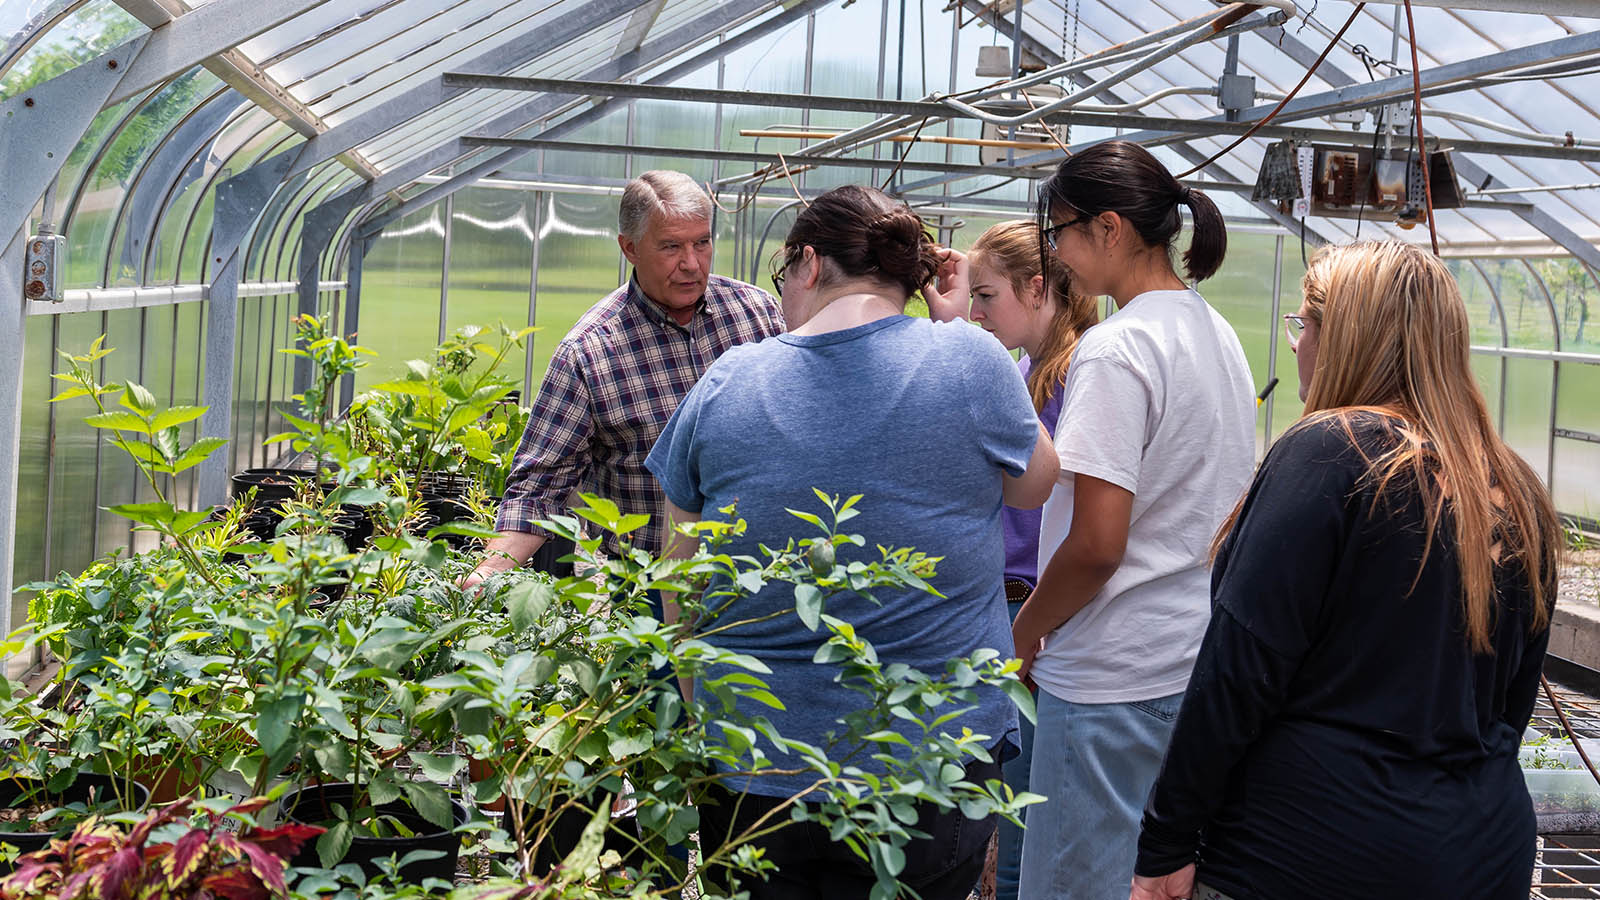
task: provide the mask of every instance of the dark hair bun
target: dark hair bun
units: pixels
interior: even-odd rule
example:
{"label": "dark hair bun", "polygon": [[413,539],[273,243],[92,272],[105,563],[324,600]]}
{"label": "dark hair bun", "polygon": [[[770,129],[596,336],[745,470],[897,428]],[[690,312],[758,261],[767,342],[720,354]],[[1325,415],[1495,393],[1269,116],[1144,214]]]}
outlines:
{"label": "dark hair bun", "polygon": [[869,224],[865,234],[869,259],[875,260],[877,267],[893,281],[920,286],[932,276],[934,270],[926,264],[925,244],[931,243],[919,217],[908,208],[901,206],[881,214]]}
{"label": "dark hair bun", "polygon": [[872,278],[899,286],[908,296],[920,290],[937,271],[937,249],[916,212],[875,188],[849,184],[825,193],[800,212],[785,242],[785,259],[792,262],[801,247],[811,245],[841,276]]}

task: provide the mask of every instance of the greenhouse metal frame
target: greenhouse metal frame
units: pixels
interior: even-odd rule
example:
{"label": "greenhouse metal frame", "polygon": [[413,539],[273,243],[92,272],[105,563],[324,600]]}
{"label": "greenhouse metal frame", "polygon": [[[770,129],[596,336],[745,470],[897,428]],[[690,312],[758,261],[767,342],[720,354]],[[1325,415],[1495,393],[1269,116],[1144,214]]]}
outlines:
{"label": "greenhouse metal frame", "polygon": [[[948,241],[969,221],[1031,215],[1031,182],[1064,154],[1115,136],[1144,143],[1219,199],[1234,231],[1262,240],[1261,300],[1242,306],[1265,330],[1263,384],[1278,373],[1277,323],[1301,247],[1371,235],[1426,239],[1389,221],[1294,217],[1251,195],[1267,144],[1279,139],[1348,143],[1411,140],[1391,111],[1421,91],[1426,147],[1450,149],[1466,202],[1436,215],[1439,249],[1453,264],[1475,315],[1474,351],[1502,430],[1529,419],[1521,449],[1548,480],[1565,515],[1593,522],[1600,482],[1600,354],[1583,332],[1600,286],[1600,116],[1587,99],[1600,84],[1600,5],[1584,0],[1413,0],[1420,71],[1412,74],[1403,5],[1393,1],[1216,5],[1206,0],[1011,0],[908,3],[903,0],[278,0],[270,4],[240,0],[0,0],[0,221],[8,223],[0,256],[0,360],[0,585],[11,588],[135,539],[92,509],[69,521],[54,501],[91,478],[93,505],[125,487],[94,436],[65,457],[68,412],[48,406],[57,350],[76,350],[107,329],[139,344],[115,365],[167,399],[208,406],[195,433],[233,439],[184,486],[200,506],[225,500],[230,466],[260,459],[279,404],[310,376],[273,351],[292,344],[289,315],[331,312],[346,334],[382,318],[387,298],[374,286],[375,248],[419,234],[438,241],[437,339],[448,331],[453,258],[474,251],[453,241],[465,188],[522,198],[520,214],[494,226],[528,236],[525,308],[507,309],[517,324],[540,325],[541,245],[551,236],[605,243],[604,213],[579,226],[557,202],[614,197],[629,175],[657,165],[696,165],[718,199],[718,270],[756,281],[785,214],[833,184],[870,178],[917,205]],[[58,303],[24,299],[21,274],[25,241],[47,223],[68,236],[70,275]],[[1063,144],[975,163],[960,145],[918,138],[978,137],[985,123],[1007,137],[1037,121],[1059,130]],[[711,141],[671,147],[637,122],[649,105],[710,117]],[[764,123],[788,116],[811,141],[728,133],[738,118]],[[986,43],[1010,54],[1002,77],[975,75],[975,50]],[[775,90],[750,90],[774,52],[792,64]],[[16,78],[47,52],[74,64],[51,77]],[[130,35],[108,47],[90,25],[110,21]],[[1263,446],[1277,430],[1269,394],[1260,429]],[[584,167],[615,154],[622,168],[597,175]],[[535,354],[523,359],[524,389],[536,387]],[[836,91],[844,65],[867,74]],[[26,613],[4,603],[6,631]],[[1048,81],[1055,93],[1037,100],[1027,91]],[[745,77],[731,85],[730,57]]]}

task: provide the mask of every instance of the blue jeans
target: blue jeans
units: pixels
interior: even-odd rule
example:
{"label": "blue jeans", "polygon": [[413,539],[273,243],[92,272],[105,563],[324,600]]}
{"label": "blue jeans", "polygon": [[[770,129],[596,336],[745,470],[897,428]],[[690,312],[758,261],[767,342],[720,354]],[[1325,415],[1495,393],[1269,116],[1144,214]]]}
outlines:
{"label": "blue jeans", "polygon": [[1029,808],[1022,857],[1019,896],[1022,900],[1125,900],[1129,894],[1141,814],[1149,791],[1159,771],[1183,694],[1126,703],[1075,704],[1041,691],[1037,695],[1038,712],[1029,789],[1050,799]]}
{"label": "blue jeans", "polygon": [[[996,900],[1017,900],[1023,840],[1023,829],[1001,818],[998,825],[998,846],[996,880]],[[1004,783],[1017,793],[1028,790],[1034,738],[1034,724],[1019,714],[1019,737],[1020,753],[1002,766]],[[1014,621],[1022,603],[1008,603],[1010,618]],[[1026,809],[1023,817],[1026,822]]]}

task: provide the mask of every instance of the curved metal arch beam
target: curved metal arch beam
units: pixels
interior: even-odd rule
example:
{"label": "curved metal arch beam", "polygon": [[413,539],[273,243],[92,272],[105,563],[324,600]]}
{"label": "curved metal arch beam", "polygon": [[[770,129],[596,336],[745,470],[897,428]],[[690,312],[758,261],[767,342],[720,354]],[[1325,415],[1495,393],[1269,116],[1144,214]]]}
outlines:
{"label": "curved metal arch beam", "polygon": [[76,212],[93,174],[98,171],[110,147],[139,113],[143,111],[164,86],[158,86],[127,109],[113,127],[108,129],[85,164],[74,185],[60,223],[63,233],[67,230],[76,216]]}
{"label": "curved metal arch beam", "polygon": [[[1554,497],[1555,455],[1555,430],[1557,425],[1561,362],[1558,358],[1551,361],[1551,396],[1549,420],[1547,434],[1547,470],[1546,487]],[[1526,257],[1520,261],[1538,286],[1545,299],[1551,322],[1554,339],[1554,349],[1558,354],[1562,348],[1562,342],[1559,319],[1551,293],[1545,280]]]}
{"label": "curved metal arch beam", "polygon": [[[229,89],[223,86],[179,117],[154,144],[142,159],[115,209],[102,275],[101,283],[110,286],[113,253],[121,237],[122,246],[119,263],[132,263],[135,270],[135,283],[142,284],[144,274],[140,266],[145,253],[139,252],[132,236],[136,230],[142,235],[147,235],[150,224],[157,216],[152,200],[141,197],[141,188],[149,176],[158,180],[177,177],[182,170],[175,171],[183,155],[168,152],[171,143],[180,133],[192,127],[196,131],[211,131],[215,123],[204,117],[205,110]],[[136,229],[135,215],[140,218],[145,227]],[[144,246],[148,247],[148,238],[144,237]],[[211,113],[214,118],[218,110],[213,109]]]}
{"label": "curved metal arch beam", "polygon": [[[207,179],[201,190],[201,199],[192,207],[186,220],[178,248],[175,280],[181,280],[182,258],[190,236],[193,232],[205,194],[220,186],[221,175],[229,169],[225,164],[219,166]],[[291,129],[275,141],[258,150],[251,162],[252,166],[270,157],[298,136]],[[223,163],[229,162],[254,140],[270,131],[273,127],[282,124],[274,120],[264,123],[241,144]],[[198,280],[203,283],[207,281],[207,275],[212,264],[210,256],[211,232],[209,226],[205,232],[205,250],[202,254]]]}
{"label": "curved metal arch beam", "polygon": [[[172,210],[175,201],[182,189],[198,182],[204,177],[203,170],[197,171],[193,178],[184,180],[188,173],[197,166],[201,153],[214,150],[216,144],[228,130],[242,121],[255,107],[241,96],[241,102],[214,133],[192,145],[177,174],[168,185],[157,204],[157,214],[146,237],[146,252],[140,271],[149,273],[155,246]],[[197,196],[196,205],[201,200]]]}
{"label": "curved metal arch beam", "polygon": [[[1505,309],[1497,286],[1484,269],[1482,260],[1474,258],[1470,262],[1488,290],[1497,315],[1501,336],[1500,347],[1504,349],[1509,349],[1509,332]],[[1499,381],[1497,427],[1502,437],[1505,431],[1507,396],[1508,357],[1502,353],[1499,357]]]}
{"label": "curved metal arch beam", "polygon": [[[285,254],[289,252],[291,264],[299,242],[289,240],[295,225],[299,221],[303,230],[302,218],[308,205],[313,201],[327,196],[326,192],[334,188],[342,173],[335,167],[330,167],[316,178],[308,178],[297,193],[287,200],[273,224],[262,249],[267,250],[267,245],[276,244],[272,267],[272,281],[283,280]],[[266,280],[267,271],[264,258],[260,269],[262,280]]]}
{"label": "curved metal arch beam", "polygon": [[[647,67],[652,59],[665,59],[701,44],[716,34],[760,13],[771,4],[758,0],[723,3],[714,16],[709,14],[649,43],[637,51],[617,57],[585,74],[583,80],[613,81]],[[645,83],[660,86],[690,73],[743,46],[790,25],[834,0],[803,0],[772,17],[661,72]],[[361,225],[363,234],[369,237],[390,222],[414,210],[442,198],[532,151],[525,148],[511,148],[489,157]],[[549,95],[542,95],[481,126],[480,131],[510,135],[528,127],[533,122],[570,104]],[[373,194],[402,185],[450,163],[436,162],[440,151],[433,151],[375,181]],[[614,99],[607,99],[540,132],[540,137],[553,137],[587,123],[611,111]],[[440,150],[455,145],[449,141]]]}
{"label": "curved metal arch beam", "polygon": [[267,254],[267,245],[272,236],[271,231],[263,226],[267,222],[276,223],[284,209],[312,177],[311,171],[291,176],[280,182],[271,192],[264,210],[255,215],[243,230],[243,236],[237,248],[242,257],[240,270],[247,278],[250,271],[256,272],[258,278],[265,270],[265,261]]}

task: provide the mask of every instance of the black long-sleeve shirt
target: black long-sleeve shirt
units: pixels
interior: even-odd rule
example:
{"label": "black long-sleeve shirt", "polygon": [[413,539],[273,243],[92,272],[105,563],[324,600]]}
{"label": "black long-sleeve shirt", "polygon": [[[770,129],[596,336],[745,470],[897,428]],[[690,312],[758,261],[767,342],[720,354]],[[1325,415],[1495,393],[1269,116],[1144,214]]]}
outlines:
{"label": "black long-sleeve shirt", "polygon": [[1146,806],[1136,865],[1138,875],[1162,876],[1198,859],[1201,880],[1238,900],[1297,897],[1526,898],[1534,852],[1535,818],[1516,758],[1521,734],[1530,718],[1549,631],[1530,634],[1532,604],[1527,572],[1513,564],[1497,566],[1498,609],[1492,628],[1493,655],[1472,653],[1461,608],[1461,582],[1448,515],[1443,516],[1419,577],[1425,538],[1423,508],[1415,490],[1394,481],[1376,507],[1368,466],[1397,440],[1390,420],[1364,413],[1351,422],[1355,443],[1336,421],[1306,425],[1280,438],[1264,462],[1213,571],[1213,613],[1160,775]]}

